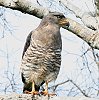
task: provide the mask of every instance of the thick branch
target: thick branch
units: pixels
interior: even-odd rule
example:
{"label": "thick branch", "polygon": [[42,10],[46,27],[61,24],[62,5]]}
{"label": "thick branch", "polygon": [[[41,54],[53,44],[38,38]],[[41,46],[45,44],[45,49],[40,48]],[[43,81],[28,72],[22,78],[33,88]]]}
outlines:
{"label": "thick branch", "polygon": [[85,26],[86,26],[94,30],[98,29],[98,20],[97,22],[96,18],[92,17],[91,15],[86,12],[83,11],[74,5],[70,2],[68,1],[70,0],[57,0],[61,3],[67,8],[72,11],[75,15],[81,19]]}
{"label": "thick branch", "polygon": [[96,12],[99,17],[99,0],[94,0],[96,8]]}
{"label": "thick branch", "polygon": [[92,98],[82,97],[84,96],[80,97],[66,97],[52,96],[51,97],[45,96],[40,96],[36,95],[34,96],[30,94],[20,94],[12,93],[14,94],[4,95],[0,95],[0,100],[97,100],[99,99]]}
{"label": "thick branch", "polygon": [[[35,16],[39,18],[41,18],[49,12],[47,9],[40,6],[37,6],[30,2],[28,1],[30,0],[0,0],[0,5],[6,7],[13,9],[18,10],[22,12],[30,14]],[[84,40],[94,48],[99,49],[99,33],[97,33],[94,31],[84,26],[83,26],[76,22],[68,18],[69,24],[70,22],[70,27],[67,29],[70,31],[81,38],[82,39]]]}
{"label": "thick branch", "polygon": [[21,11],[21,12],[30,14],[35,16],[39,18],[41,18],[45,15],[49,13],[49,9],[48,11],[47,9],[40,6],[38,6],[32,3],[31,1],[27,0],[0,0],[0,6],[3,6],[7,8],[12,8],[10,9]]}
{"label": "thick branch", "polygon": [[[79,37],[85,41],[92,47],[98,49],[99,49],[99,33],[97,33],[97,32],[90,29],[85,26],[82,25],[78,23],[73,20],[68,18],[70,25],[71,26],[67,29],[72,32]],[[66,28],[65,26],[64,28]]]}

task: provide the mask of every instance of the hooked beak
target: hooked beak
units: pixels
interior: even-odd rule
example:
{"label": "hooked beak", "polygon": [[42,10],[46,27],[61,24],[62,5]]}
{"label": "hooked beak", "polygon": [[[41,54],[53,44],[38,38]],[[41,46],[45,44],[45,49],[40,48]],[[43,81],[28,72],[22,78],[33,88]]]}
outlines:
{"label": "hooked beak", "polygon": [[67,18],[63,18],[59,20],[59,24],[61,27],[65,26],[69,27],[69,22]]}

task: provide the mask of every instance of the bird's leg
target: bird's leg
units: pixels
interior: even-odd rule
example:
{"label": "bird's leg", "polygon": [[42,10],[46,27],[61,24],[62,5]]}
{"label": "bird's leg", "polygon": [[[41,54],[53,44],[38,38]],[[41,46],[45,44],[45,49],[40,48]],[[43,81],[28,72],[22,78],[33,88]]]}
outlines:
{"label": "bird's leg", "polygon": [[45,95],[52,96],[57,95],[54,93],[49,94],[48,91],[48,82],[46,80],[45,85],[45,90],[40,93],[45,96],[47,96]]}
{"label": "bird's leg", "polygon": [[31,90],[30,94],[37,95],[39,94],[39,92],[35,90],[35,82],[33,80],[32,85],[32,92]]}
{"label": "bird's leg", "polygon": [[47,95],[48,93],[48,82],[46,80],[45,92]]}
{"label": "bird's leg", "polygon": [[41,92],[41,94],[46,95],[48,95],[48,82],[46,80],[45,85],[45,90]]}
{"label": "bird's leg", "polygon": [[31,92],[27,91],[26,90],[27,94],[39,95],[39,92],[35,90],[35,82],[33,80],[32,85],[32,91]]}
{"label": "bird's leg", "polygon": [[36,91],[35,90],[35,82],[33,80],[32,85],[32,92]]}

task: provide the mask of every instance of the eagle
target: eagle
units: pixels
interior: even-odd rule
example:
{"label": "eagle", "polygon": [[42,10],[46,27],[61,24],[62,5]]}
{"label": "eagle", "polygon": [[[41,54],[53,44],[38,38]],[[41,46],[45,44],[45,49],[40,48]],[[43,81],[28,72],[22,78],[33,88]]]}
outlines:
{"label": "eagle", "polygon": [[57,76],[58,76],[61,64],[61,59],[62,43],[60,31],[60,28],[64,26],[69,26],[69,23],[67,19],[62,13],[56,12],[50,12],[50,13],[43,17],[43,18],[40,23],[40,24],[35,30],[31,31],[29,35],[27,37],[23,52],[22,56],[21,67],[21,74],[23,85],[24,83],[23,89],[23,93],[38,94],[39,94],[40,87],[45,83],[45,89],[41,92],[45,95],[49,94],[48,93],[48,83],[54,80],[56,80]]}

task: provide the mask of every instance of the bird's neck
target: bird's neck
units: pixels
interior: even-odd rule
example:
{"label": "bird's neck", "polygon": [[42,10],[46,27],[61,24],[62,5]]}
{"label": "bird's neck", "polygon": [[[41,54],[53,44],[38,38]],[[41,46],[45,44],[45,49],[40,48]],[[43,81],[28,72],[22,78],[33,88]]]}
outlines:
{"label": "bird's neck", "polygon": [[61,42],[60,29],[61,28],[56,25],[52,24],[48,24],[42,25],[43,24],[39,25],[35,32],[34,33],[33,35],[32,33],[33,40],[32,38],[31,43],[34,43],[35,41],[35,44],[41,46],[39,47],[47,48],[51,47],[52,48],[55,46],[57,46],[57,42],[59,44],[58,42]]}

